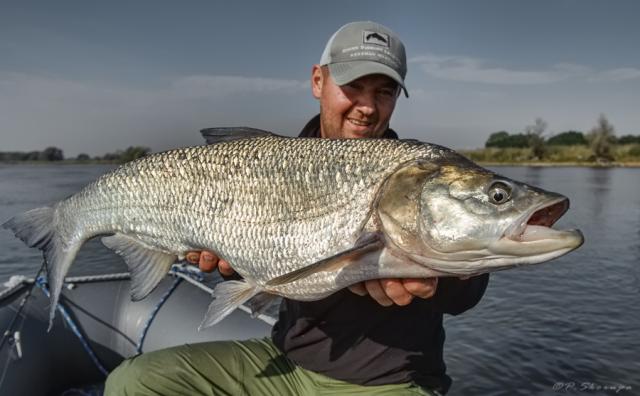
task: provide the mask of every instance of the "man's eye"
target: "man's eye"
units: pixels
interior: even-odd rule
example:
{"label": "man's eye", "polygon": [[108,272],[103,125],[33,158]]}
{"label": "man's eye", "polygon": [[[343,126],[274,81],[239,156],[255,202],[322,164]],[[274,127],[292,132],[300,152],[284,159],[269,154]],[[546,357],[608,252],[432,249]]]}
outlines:
{"label": "man's eye", "polygon": [[395,93],[393,90],[389,89],[379,90],[379,94],[386,97],[393,97]]}

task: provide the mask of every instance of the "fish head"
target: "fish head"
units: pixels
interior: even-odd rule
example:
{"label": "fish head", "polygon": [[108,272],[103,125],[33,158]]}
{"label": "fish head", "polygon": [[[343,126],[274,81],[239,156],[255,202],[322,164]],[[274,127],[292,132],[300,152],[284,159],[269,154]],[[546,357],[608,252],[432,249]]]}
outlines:
{"label": "fish head", "polygon": [[434,166],[414,165],[400,171],[390,178],[380,201],[379,214],[385,236],[391,244],[410,259],[446,274],[470,276],[526,264],[534,264],[550,260],[565,254],[579,247],[585,239],[579,230],[556,230],[551,227],[569,209],[569,201],[567,197],[503,177],[483,168],[463,161],[459,163],[452,162]]}

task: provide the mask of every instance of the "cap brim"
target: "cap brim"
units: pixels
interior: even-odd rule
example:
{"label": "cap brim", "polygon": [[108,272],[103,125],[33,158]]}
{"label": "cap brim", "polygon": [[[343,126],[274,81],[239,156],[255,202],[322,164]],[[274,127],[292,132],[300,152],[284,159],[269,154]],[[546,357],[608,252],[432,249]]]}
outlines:
{"label": "cap brim", "polygon": [[375,74],[381,74],[389,77],[398,83],[403,90],[406,97],[409,97],[408,92],[404,84],[402,77],[394,70],[390,67],[381,63],[370,61],[352,61],[350,62],[340,62],[327,65],[334,82],[338,85],[344,85],[364,76]]}

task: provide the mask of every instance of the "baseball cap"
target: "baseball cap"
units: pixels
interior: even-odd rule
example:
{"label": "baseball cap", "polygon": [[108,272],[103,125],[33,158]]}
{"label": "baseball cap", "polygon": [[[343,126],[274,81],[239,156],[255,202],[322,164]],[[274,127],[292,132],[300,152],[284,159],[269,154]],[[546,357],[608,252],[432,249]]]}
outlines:
{"label": "baseball cap", "polygon": [[377,23],[369,21],[360,21],[346,24],[333,34],[327,43],[320,60],[320,66],[328,66],[330,73],[336,84],[344,85],[366,75],[375,74],[386,75],[398,83],[404,91],[406,98],[408,94],[404,81],[407,71],[406,55],[404,45],[396,34],[389,29]]}

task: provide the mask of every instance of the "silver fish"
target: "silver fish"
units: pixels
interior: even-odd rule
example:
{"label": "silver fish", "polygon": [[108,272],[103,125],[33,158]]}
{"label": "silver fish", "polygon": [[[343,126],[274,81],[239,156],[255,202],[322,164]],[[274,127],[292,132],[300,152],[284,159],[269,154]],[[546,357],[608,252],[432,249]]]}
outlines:
{"label": "silver fish", "polygon": [[550,227],[568,210],[568,198],[494,174],[449,149],[413,140],[287,138],[248,128],[217,128],[203,131],[209,145],[178,149],[156,154],[122,165],[63,201],[17,215],[4,224],[29,246],[42,249],[47,262],[52,302],[50,316],[52,322],[64,278],[83,242],[101,234],[103,243],[121,255],[131,271],[132,299],[139,300],[151,293],[176,260],[182,260],[188,250],[213,250],[243,277],[242,281],[224,281],[216,287],[213,300],[201,326],[211,326],[253,297],[259,310],[272,295],[299,300],[318,300],[352,284],[369,279],[392,277],[471,276],[521,265],[544,262],[570,252],[583,244],[583,236],[578,230],[558,231]]}

